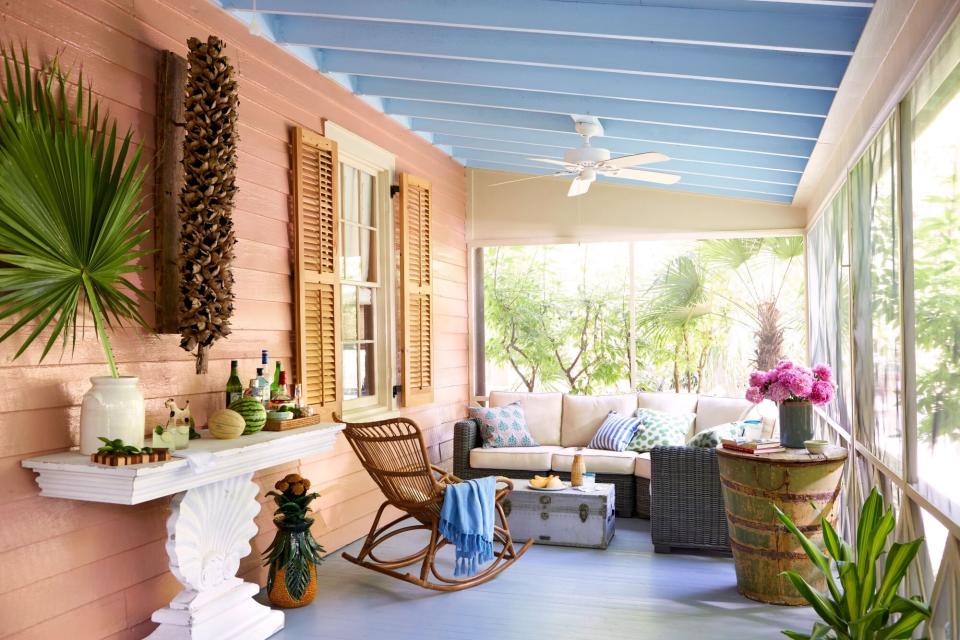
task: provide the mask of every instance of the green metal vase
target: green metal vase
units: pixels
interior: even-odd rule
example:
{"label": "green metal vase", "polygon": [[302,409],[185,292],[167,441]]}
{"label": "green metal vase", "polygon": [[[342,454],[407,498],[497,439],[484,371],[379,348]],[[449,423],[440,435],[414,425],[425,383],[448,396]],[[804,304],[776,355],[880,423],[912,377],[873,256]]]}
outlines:
{"label": "green metal vase", "polygon": [[787,448],[800,449],[804,448],[804,442],[814,438],[814,431],[812,405],[809,401],[784,401],[779,406],[779,417],[780,439],[781,445]]}

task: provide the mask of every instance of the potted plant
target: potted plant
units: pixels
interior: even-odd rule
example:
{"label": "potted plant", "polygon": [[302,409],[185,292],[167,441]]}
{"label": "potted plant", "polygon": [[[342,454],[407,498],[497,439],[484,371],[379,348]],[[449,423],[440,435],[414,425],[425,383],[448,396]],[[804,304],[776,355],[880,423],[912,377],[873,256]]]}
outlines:
{"label": "potted plant", "polygon": [[750,386],[746,393],[746,399],[757,404],[768,398],[779,405],[780,442],[783,447],[801,449],[806,441],[813,438],[812,406],[826,404],[834,398],[834,388],[831,369],[827,364],[818,364],[811,369],[796,365],[788,360],[781,360],[774,369],[767,371],[755,371],[750,376]]}
{"label": "potted plant", "polygon": [[812,631],[808,634],[791,631],[782,632],[794,640],[887,640],[912,638],[914,630],[931,616],[931,612],[919,596],[904,597],[899,594],[906,572],[920,550],[924,538],[905,543],[893,543],[887,551],[881,578],[877,564],[887,548],[887,538],[896,526],[892,508],[886,507],[875,487],[861,509],[855,549],[841,539],[826,518],[822,519],[823,538],[829,557],[803,534],[786,514],[774,505],[778,518],[798,539],[807,555],[827,581],[828,593],[822,593],[814,589],[795,571],[782,572],[812,607],[822,621],[814,623]]}
{"label": "potted plant", "polygon": [[135,261],[150,253],[140,248],[149,231],[143,227],[145,214],[140,211],[145,170],[140,167],[141,149],[132,145],[130,130],[120,139],[115,120],[104,113],[80,74],[77,95],[70,97],[66,78],[55,59],[34,72],[25,47],[19,60],[14,52],[3,51],[6,80],[0,90],[0,320],[14,320],[0,338],[0,343],[17,335],[20,341],[15,357],[21,356],[43,334],[41,361],[58,341],[76,346],[78,330],[88,312],[103,348],[111,375],[91,378],[93,386],[83,400],[81,419],[81,452],[88,455],[96,452],[100,435],[142,447],[144,432],[144,402],[135,377],[120,377],[106,329],[130,320],[147,328],[136,299],[144,294],[128,276],[144,268]]}
{"label": "potted plant", "polygon": [[321,554],[324,550],[313,538],[310,528],[314,520],[308,516],[310,502],[319,497],[319,493],[308,493],[311,481],[296,474],[289,474],[275,484],[275,491],[270,491],[265,495],[273,497],[278,508],[274,514],[274,522],[278,529],[276,536],[264,553],[265,566],[269,566],[267,589],[270,602],[282,608],[293,608],[307,605],[315,598],[317,590],[317,567],[322,561]]}

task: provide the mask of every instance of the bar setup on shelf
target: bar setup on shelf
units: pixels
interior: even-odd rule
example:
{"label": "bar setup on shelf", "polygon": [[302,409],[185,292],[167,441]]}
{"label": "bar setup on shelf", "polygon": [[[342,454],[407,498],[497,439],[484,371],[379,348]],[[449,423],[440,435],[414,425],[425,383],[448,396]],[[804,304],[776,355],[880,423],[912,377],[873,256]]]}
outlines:
{"label": "bar setup on shelf", "polygon": [[154,612],[151,619],[160,626],[148,637],[155,640],[181,639],[201,640],[228,637],[238,640],[261,640],[284,628],[284,614],[252,600],[261,588],[236,576],[241,559],[251,552],[249,541],[258,532],[254,520],[260,510],[253,475],[256,471],[315,455],[332,448],[343,424],[327,423],[288,431],[260,432],[230,440],[207,438],[192,441],[189,448],[167,462],[112,467],[93,463],[89,457],[76,452],[59,453],[23,460],[23,466],[36,472],[42,496],[97,502],[132,505],[174,494],[167,524],[167,543],[170,571],[184,587],[168,606]]}

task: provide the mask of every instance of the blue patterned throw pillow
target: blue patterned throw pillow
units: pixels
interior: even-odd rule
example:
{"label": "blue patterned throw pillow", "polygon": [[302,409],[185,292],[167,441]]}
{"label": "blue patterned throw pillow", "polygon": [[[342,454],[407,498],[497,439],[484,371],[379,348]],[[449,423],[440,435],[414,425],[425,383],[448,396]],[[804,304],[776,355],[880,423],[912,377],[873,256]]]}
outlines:
{"label": "blue patterned throw pillow", "polygon": [[607,416],[587,448],[614,451],[624,451],[642,424],[640,419],[629,416],[623,416],[612,410]]}
{"label": "blue patterned throw pillow", "polygon": [[531,447],[539,445],[529,432],[521,405],[517,402],[501,407],[484,407],[476,406],[468,407],[468,415],[479,424],[484,448],[521,447]]}

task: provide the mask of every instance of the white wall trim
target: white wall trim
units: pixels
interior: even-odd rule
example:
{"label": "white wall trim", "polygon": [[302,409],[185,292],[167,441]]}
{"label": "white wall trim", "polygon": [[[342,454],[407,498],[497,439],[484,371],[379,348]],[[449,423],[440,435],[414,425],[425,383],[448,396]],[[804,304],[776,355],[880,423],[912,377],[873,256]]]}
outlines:
{"label": "white wall trim", "polygon": [[396,364],[398,351],[396,330],[397,322],[397,277],[394,261],[394,209],[389,187],[395,182],[396,155],[331,121],[324,121],[324,135],[337,143],[340,162],[377,176],[377,225],[380,236],[378,262],[380,269],[380,304],[383,314],[378,314],[377,331],[377,388],[375,398],[344,401],[343,413],[353,419],[373,413],[378,414],[394,410],[396,402],[392,395],[392,388],[398,383],[399,375]]}

